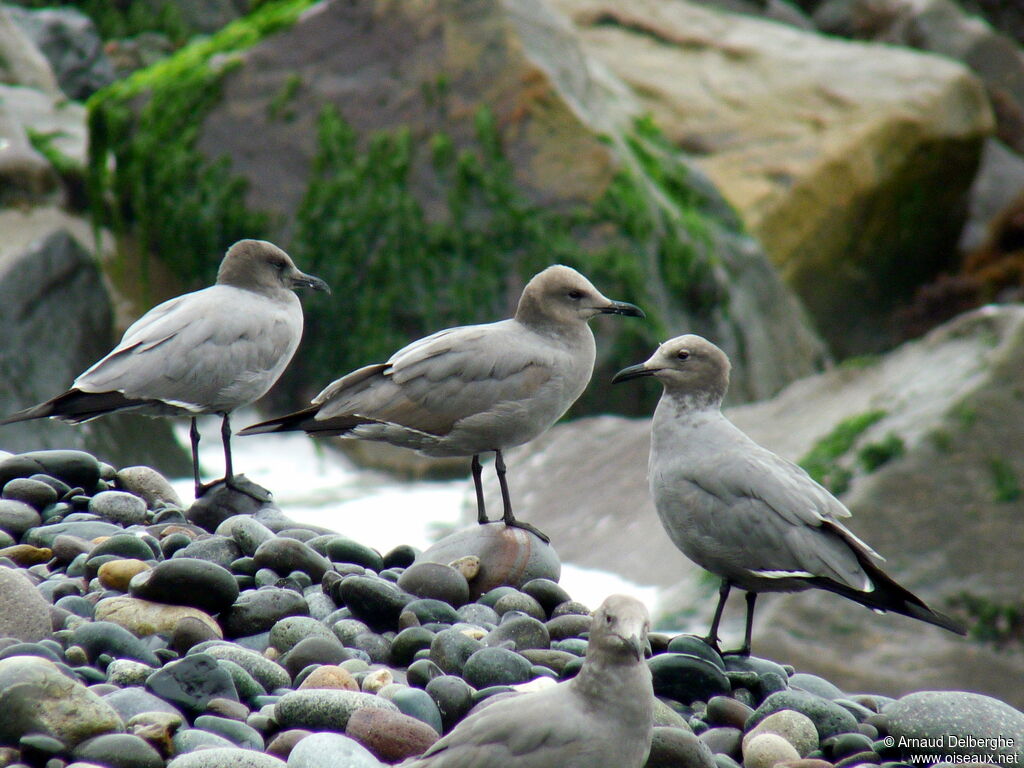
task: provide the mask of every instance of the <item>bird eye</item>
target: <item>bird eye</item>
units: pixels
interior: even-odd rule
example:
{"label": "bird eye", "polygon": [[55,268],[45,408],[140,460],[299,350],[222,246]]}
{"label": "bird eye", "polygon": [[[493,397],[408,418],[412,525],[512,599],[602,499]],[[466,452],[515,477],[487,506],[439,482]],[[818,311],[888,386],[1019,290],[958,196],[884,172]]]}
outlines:
{"label": "bird eye", "polygon": [[607,615],[606,614],[605,619],[606,624],[611,625],[613,622],[613,618],[611,615]]}
{"label": "bird eye", "polygon": [[687,360],[690,355],[689,351],[682,349],[677,352],[677,358],[680,360]]}
{"label": "bird eye", "polygon": [[583,298],[584,294],[583,292],[577,289],[573,289],[567,294],[569,298],[575,300],[579,300]]}

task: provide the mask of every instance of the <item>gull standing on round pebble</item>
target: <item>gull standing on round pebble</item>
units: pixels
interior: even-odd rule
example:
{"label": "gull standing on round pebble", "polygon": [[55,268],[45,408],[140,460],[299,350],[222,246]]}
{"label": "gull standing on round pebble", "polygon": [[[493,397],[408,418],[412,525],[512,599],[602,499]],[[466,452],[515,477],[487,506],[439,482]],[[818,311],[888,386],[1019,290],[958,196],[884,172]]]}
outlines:
{"label": "gull standing on round pebble", "polygon": [[302,430],[314,437],[335,435],[381,441],[437,457],[471,456],[479,523],[489,522],[485,512],[479,454],[492,451],[503,500],[503,521],[548,539],[531,525],[514,519],[502,451],[536,438],[556,422],[580,396],[590,381],[595,361],[595,341],[587,321],[600,313],[644,317],[642,310],[631,304],[607,299],[579,271],[557,264],[535,275],[524,288],[514,317],[496,323],[448,328],[399,349],[387,362],[365,366],[329,384],[312,402],[312,407],[245,428],[240,434]]}
{"label": "gull standing on round pebble", "polygon": [[720,408],[728,386],[730,363],[723,350],[697,335],[684,335],[663,343],[647,361],[616,373],[613,383],[653,375],[665,388],[654,414],[649,469],[650,488],[662,524],[675,545],[694,562],[722,579],[719,599],[707,642],[718,650],[718,626],[732,585],[746,591],[747,610],[744,645],[737,653],[749,655],[755,600],[760,591],[801,591],[812,587],[829,590],[879,612],[892,611],[965,635],[960,623],[932,609],[879,569],[884,559],[838,521],[851,515],[844,505],[798,466],[755,443],[722,414]]}
{"label": "gull standing on round pebble", "polygon": [[224,483],[235,488],[230,446],[229,413],[262,397],[278,379],[296,351],[303,331],[303,312],[293,289],[305,287],[330,292],[324,280],[300,272],[286,252],[267,241],[243,239],[231,246],[220,265],[215,285],[168,300],[148,311],[128,328],[117,347],[78,377],[67,392],[2,420],[1,424],[48,417],[75,424],[119,411],[134,411],[151,416],[191,417],[190,432],[196,497],[201,496],[212,484],[203,487],[199,478],[197,414],[221,414],[225,467]]}
{"label": "gull standing on round pebble", "polygon": [[647,761],[652,739],[654,698],[650,671],[644,659],[650,620],[646,609],[637,599],[623,595],[609,596],[593,615],[584,664],[574,678],[535,692],[519,694],[490,703],[468,716],[418,758],[402,763],[403,768],[639,768]]}

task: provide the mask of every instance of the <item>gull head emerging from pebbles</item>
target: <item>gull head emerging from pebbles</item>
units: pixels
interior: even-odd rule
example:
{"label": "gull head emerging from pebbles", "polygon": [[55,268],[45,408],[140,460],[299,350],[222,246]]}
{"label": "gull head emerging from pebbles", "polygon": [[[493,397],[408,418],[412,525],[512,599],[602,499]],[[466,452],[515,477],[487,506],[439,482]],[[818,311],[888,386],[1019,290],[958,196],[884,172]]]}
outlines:
{"label": "gull head emerging from pebbles", "polygon": [[531,693],[519,693],[484,703],[417,759],[401,764],[406,768],[608,768],[641,768],[647,759],[652,741],[654,698],[650,671],[644,659],[650,622],[646,607],[633,597],[612,594],[593,614],[585,661],[576,677]]}

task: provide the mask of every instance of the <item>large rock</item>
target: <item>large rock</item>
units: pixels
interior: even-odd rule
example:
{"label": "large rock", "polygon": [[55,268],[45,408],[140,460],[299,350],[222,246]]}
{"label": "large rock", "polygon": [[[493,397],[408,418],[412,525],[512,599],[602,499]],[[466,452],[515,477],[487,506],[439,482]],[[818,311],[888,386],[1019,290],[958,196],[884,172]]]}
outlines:
{"label": "large rock", "polygon": [[887,46],[841,41],[763,20],[720,12],[681,0],[640,0],[626,4],[607,0],[551,0],[577,24],[585,52],[606,65],[634,89],[639,109],[650,113],[673,142],[696,155],[698,163],[731,202],[812,313],[833,350],[842,355],[883,348],[892,342],[889,312],[910,297],[915,286],[951,263],[982,141],[992,130],[992,116],[983,87],[965,68],[946,59]]}
{"label": "large rock", "polygon": [[963,3],[952,0],[890,0],[880,3],[869,0],[830,0],[815,11],[814,20],[824,31],[914,48],[939,54],[961,62],[973,71],[985,85],[995,113],[998,137],[1018,152],[1024,151],[1024,51],[1013,37],[995,29],[977,14],[962,7]]}
{"label": "large rock", "polygon": [[86,739],[104,733],[121,732],[125,729],[122,720],[110,705],[75,679],[64,675],[54,663],[46,659],[26,656],[12,656],[0,661],[0,707],[5,714],[0,720],[0,743],[17,744],[20,737],[29,734],[42,734],[55,737],[70,748]]}
{"label": "large rock", "polygon": [[56,94],[59,90],[54,73],[46,59],[29,38],[16,23],[5,6],[0,5],[0,83],[19,85]]}
{"label": "large rock", "polygon": [[[728,415],[754,439],[791,460],[804,460],[814,451],[817,464],[854,512],[850,527],[887,558],[886,570],[937,608],[955,613],[975,626],[975,635],[1012,643],[1012,632],[993,617],[1020,611],[1020,518],[1024,505],[1024,455],[1018,450],[1024,414],[1019,378],[1024,366],[1024,307],[1010,305],[974,311],[885,356],[842,367],[795,383],[770,401],[731,409]],[[561,425],[507,457],[517,516],[545,530],[564,562],[615,571],[634,581],[666,587],[659,611],[675,624],[706,632],[718,585],[672,546],[657,520],[646,484],[650,421],[603,417]],[[897,615],[876,616],[835,595],[817,591],[788,595],[766,595],[760,600],[754,636],[755,651],[824,676],[846,690],[894,694],[924,687],[962,687],[985,692],[1019,706],[1024,696],[1018,682],[1024,672],[1023,655],[959,637]],[[742,600],[727,609],[725,628],[737,636],[742,628]],[[488,503],[500,504],[496,487],[488,487]],[[835,438],[846,433],[848,446]]]}
{"label": "large rock", "polygon": [[70,98],[83,101],[96,91],[114,81],[115,77],[113,67],[103,51],[103,44],[91,19],[76,8],[45,8],[37,10],[28,10],[11,6],[8,13],[50,63],[62,92]]}
{"label": "large rock", "polygon": [[[302,388],[392,351],[410,338],[452,323],[490,320],[509,314],[526,278],[551,261],[567,260],[582,268],[609,295],[634,301],[648,310],[648,324],[601,324],[597,385],[584,396],[583,408],[637,410],[636,397],[606,388],[618,357],[651,345],[669,329],[694,328],[713,336],[745,366],[738,368],[734,398],[763,397],[818,366],[824,348],[759,248],[702,173],[643,119],[626,87],[584,51],[567,21],[538,0],[526,3],[430,2],[395,4],[382,0],[324,1],[311,6],[291,26],[261,37],[261,13],[242,21],[260,41],[244,50],[231,50],[186,74],[176,68],[195,59],[196,51],[151,72],[151,77],[119,85],[90,104],[106,132],[96,147],[115,156],[116,173],[150,186],[169,175],[147,171],[135,141],[181,142],[182,128],[167,116],[187,114],[200,125],[195,146],[174,145],[198,168],[221,156],[230,160],[232,176],[217,182],[217,200],[246,188],[244,199],[226,206],[209,225],[195,219],[189,201],[206,177],[201,175],[124,199],[128,220],[181,265],[174,233],[187,230],[198,241],[224,223],[240,223],[241,208],[270,214],[270,236],[288,243],[298,262],[323,274],[340,291],[360,285],[418,285],[417,291],[377,291],[364,307],[306,304],[310,325],[328,325],[350,340],[341,350],[325,336],[309,335],[307,353],[291,363],[283,388]],[[171,110],[149,110],[123,122],[121,107],[135,107],[149,99],[180,105]],[[195,78],[195,107],[180,107],[182,81]],[[446,268],[439,276],[431,256],[401,243],[444,253]],[[355,169],[353,189],[337,185],[340,169]],[[402,58],[393,57],[396,39],[405,40]],[[367,247],[386,249],[364,264]],[[192,262],[211,270],[204,251]],[[122,187],[110,176],[111,192]]]}
{"label": "large rock", "polygon": [[[6,383],[0,390],[0,413],[6,414],[33,405],[61,392],[84,370],[113,346],[110,300],[96,262],[71,231],[85,228],[84,224],[50,208],[30,212],[0,211],[0,231],[5,232],[0,248],[0,336],[5,340],[0,357],[0,379]],[[28,421],[0,427],[0,445],[7,451],[18,452],[46,448],[73,448],[87,450],[112,463],[122,465],[147,463],[172,476],[187,475],[191,468],[166,423],[129,415],[105,417],[82,429],[49,420]]]}
{"label": "large rock", "polygon": [[54,97],[43,92],[19,86],[0,86],[0,206],[22,206],[61,202],[63,192],[57,171],[50,161],[33,143],[28,132],[30,124],[18,110],[16,102],[28,103],[34,106],[43,103],[52,106]]}

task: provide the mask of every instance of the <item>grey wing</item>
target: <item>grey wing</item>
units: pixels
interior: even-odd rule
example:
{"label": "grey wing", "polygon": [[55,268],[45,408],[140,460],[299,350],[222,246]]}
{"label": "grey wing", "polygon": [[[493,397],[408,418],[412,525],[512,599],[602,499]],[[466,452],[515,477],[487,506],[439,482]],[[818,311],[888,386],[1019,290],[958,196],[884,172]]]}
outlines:
{"label": "grey wing", "polygon": [[789,523],[817,528],[824,527],[840,534],[876,562],[883,562],[884,558],[852,533],[839,520],[851,517],[851,513],[838,499],[811,477],[802,467],[758,446],[759,451],[746,453],[744,458],[736,457],[734,464],[741,469],[736,476],[737,488],[752,497],[762,500],[774,511]]}
{"label": "grey wing", "polygon": [[313,403],[321,404],[318,420],[354,415],[438,435],[447,434],[460,419],[489,410],[497,404],[525,400],[552,379],[555,353],[506,320],[499,323],[446,329],[413,343],[396,353],[387,363],[364,367],[335,382],[316,398]]}
{"label": "grey wing", "polygon": [[816,577],[829,578],[857,589],[870,589],[870,581],[860,561],[861,556],[875,561],[882,558],[840,523],[833,511],[836,507],[849,515],[845,507],[799,468],[766,451],[753,451],[746,449],[710,456],[686,475],[691,488],[680,492],[689,495],[682,503],[707,509],[709,513],[693,517],[691,536],[699,537],[703,548],[761,578]]}
{"label": "grey wing", "polygon": [[195,412],[229,410],[257,399],[271,387],[290,360],[301,336],[303,317],[288,304],[268,302],[255,294],[222,286],[214,287],[175,298],[151,310],[130,327],[116,348],[75,380],[75,387],[86,392],[118,391],[132,398],[165,401]]}
{"label": "grey wing", "polygon": [[532,694],[523,694],[496,702],[462,721],[452,732],[437,742],[418,759],[408,765],[424,768],[541,768],[576,765],[586,748],[587,741],[574,719],[561,690],[552,689]]}

